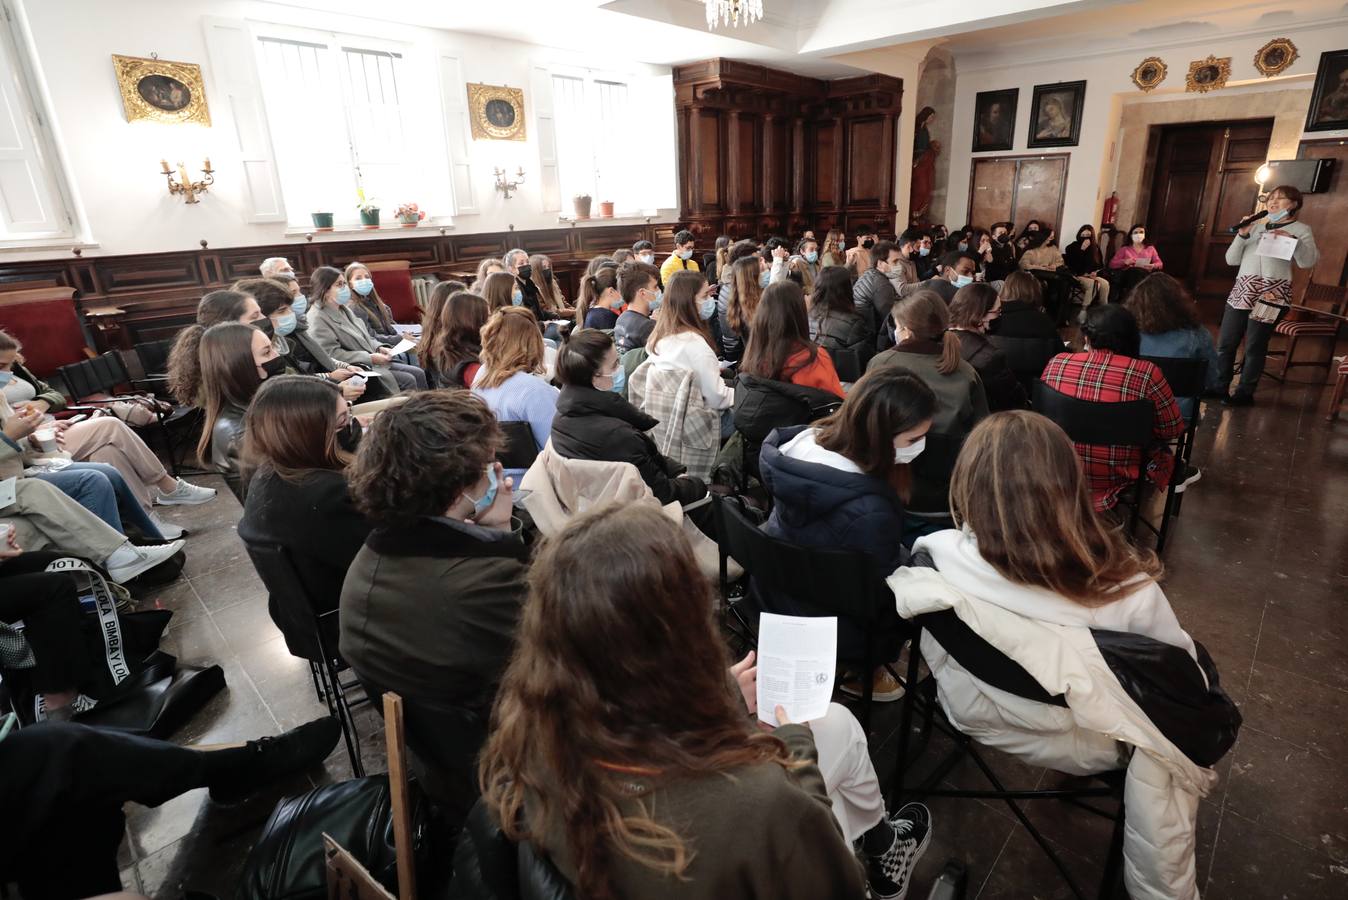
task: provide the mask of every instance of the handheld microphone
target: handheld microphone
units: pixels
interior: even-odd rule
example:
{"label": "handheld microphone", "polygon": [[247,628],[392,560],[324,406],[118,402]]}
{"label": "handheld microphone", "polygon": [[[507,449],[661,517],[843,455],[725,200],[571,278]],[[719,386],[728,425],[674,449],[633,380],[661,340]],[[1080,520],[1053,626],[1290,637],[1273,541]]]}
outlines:
{"label": "handheld microphone", "polygon": [[1238,223],[1230,227],[1229,231],[1233,234],[1237,233],[1241,228],[1260,220],[1268,216],[1268,210],[1265,209],[1243,219]]}

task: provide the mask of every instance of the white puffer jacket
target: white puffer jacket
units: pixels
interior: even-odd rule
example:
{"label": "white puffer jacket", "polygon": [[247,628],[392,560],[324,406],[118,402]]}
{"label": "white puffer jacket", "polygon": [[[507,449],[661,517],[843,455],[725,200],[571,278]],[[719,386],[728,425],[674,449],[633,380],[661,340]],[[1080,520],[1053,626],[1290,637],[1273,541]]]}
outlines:
{"label": "white puffer jacket", "polygon": [[1132,900],[1198,900],[1194,853],[1198,801],[1214,787],[1218,776],[1210,769],[1195,764],[1158,729],[1122,687],[1095,643],[1090,627],[1144,634],[1194,652],[1192,640],[1180,629],[1160,589],[1149,581],[1127,598],[1094,610],[1072,604],[1045,591],[1009,583],[978,556],[972,533],[949,530],[919,539],[913,550],[930,552],[938,570],[900,567],[887,579],[903,618],[951,609],[976,633],[1026,670],[1048,693],[1066,697],[1068,708],[1033,702],[993,687],[968,673],[925,631],[922,638],[922,654],[937,681],[939,701],[956,728],[978,741],[1033,763],[1071,774],[1084,775],[1126,767],[1125,882]]}

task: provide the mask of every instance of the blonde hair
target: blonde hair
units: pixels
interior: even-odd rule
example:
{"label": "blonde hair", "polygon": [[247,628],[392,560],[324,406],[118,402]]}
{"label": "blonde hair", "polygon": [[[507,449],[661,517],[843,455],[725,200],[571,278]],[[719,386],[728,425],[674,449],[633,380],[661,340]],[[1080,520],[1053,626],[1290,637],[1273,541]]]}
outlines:
{"label": "blonde hair", "polygon": [[477,294],[481,295],[485,287],[486,280],[490,273],[487,271],[494,266],[498,268],[500,272],[505,272],[505,267],[501,260],[494,257],[490,257],[480,261],[477,267],[475,278],[470,287],[471,292]]}
{"label": "blonde hair", "polygon": [[482,345],[480,355],[483,371],[478,387],[487,388],[498,387],[517,372],[539,375],[544,374],[544,346],[537,319],[528,308],[511,306],[496,309],[481,330]]}

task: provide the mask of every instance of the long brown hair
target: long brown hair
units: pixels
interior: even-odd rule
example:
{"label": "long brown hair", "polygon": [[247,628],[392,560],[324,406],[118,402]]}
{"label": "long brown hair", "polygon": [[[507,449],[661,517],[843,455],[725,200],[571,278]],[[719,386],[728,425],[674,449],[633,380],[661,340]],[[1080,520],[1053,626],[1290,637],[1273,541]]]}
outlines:
{"label": "long brown hair", "polygon": [[[364,309],[380,326],[380,330],[386,333],[394,330],[394,323],[391,313],[387,310],[374,285],[372,274],[366,265],[358,261],[354,261],[346,266],[343,275],[351,289],[351,295],[352,303]],[[353,278],[353,272],[358,269],[363,270],[371,281],[371,292],[367,295],[362,295],[352,286]]]}
{"label": "long brown hair", "polygon": [[224,322],[206,329],[199,342],[199,353],[201,380],[200,391],[205,416],[197,449],[198,455],[204,463],[209,453],[213,429],[225,406],[230,405],[246,409],[263,381],[257,370],[252,347],[254,335],[261,333],[258,329],[234,322]]}
{"label": "long brown hair", "polygon": [[481,331],[482,346],[480,355],[483,371],[478,387],[490,388],[499,386],[518,371],[541,376],[544,371],[544,346],[537,319],[530,309],[522,307],[506,307],[494,311]]}
{"label": "long brown hair", "polygon": [[[552,312],[556,312],[565,306],[565,299],[551,265],[551,261],[547,256],[540,254],[534,254],[529,257],[529,263],[531,270],[531,279],[537,288],[539,301],[542,308]],[[544,271],[548,273],[545,280]]]}
{"label": "long brown hair", "polygon": [[1043,289],[1038,279],[1029,273],[1022,271],[1016,271],[1009,274],[1004,281],[999,295],[1003,303],[1018,301],[1027,303],[1036,308],[1043,309]]}
{"label": "long brown hair", "polygon": [[1140,574],[1158,578],[1161,569],[1154,552],[1133,547],[1118,528],[1109,527],[1095,512],[1079,459],[1071,441],[1058,425],[1041,415],[1026,411],[1007,411],[992,415],[977,425],[967,439],[954,467],[950,487],[950,507],[956,526],[969,526],[977,540],[979,554],[1003,576],[1014,583],[1044,588],[1085,606],[1101,606],[1127,595],[1117,589]]}
{"label": "long brown hair", "polygon": [[518,283],[516,277],[508,272],[499,272],[489,275],[486,279],[481,294],[487,302],[490,309],[494,310],[513,307],[513,292]]}
{"label": "long brown hair", "polygon": [[934,391],[920,378],[902,367],[885,366],[867,372],[855,383],[838,410],[815,424],[817,445],[846,457],[865,473],[889,482],[904,501],[908,501],[911,485],[910,465],[896,463],[893,438],[933,418],[937,403]]}
{"label": "long brown hair", "polygon": [[[742,371],[764,378],[788,382],[793,374],[814,364],[819,354],[819,347],[810,340],[804,295],[800,286],[790,281],[774,283],[765,290],[756,310],[742,364]],[[788,365],[791,359],[804,351],[806,355],[803,360]]]}
{"label": "long brown hair", "polygon": [[440,370],[447,374],[461,363],[478,358],[481,352],[482,330],[489,318],[490,312],[485,299],[471,292],[460,291],[450,297],[442,315],[445,332],[439,360],[445,367]]}
{"label": "long brown hair", "polygon": [[780,739],[754,730],[725,673],[730,662],[714,621],[709,583],[699,572],[689,543],[680,527],[649,506],[609,504],[575,517],[564,531],[547,541],[530,570],[530,595],[522,613],[515,650],[497,695],[489,740],[480,757],[479,774],[483,800],[512,841],[545,835],[546,823],[559,821],[577,870],[577,895],[603,900],[615,897],[612,870],[625,859],[664,875],[682,876],[696,852],[675,828],[655,820],[644,806],[629,814],[631,794],[621,767],[639,767],[656,784],[721,774],[760,764],[796,768]]}
{"label": "long brown hair", "polygon": [[896,324],[906,329],[917,339],[941,343],[942,347],[937,369],[940,374],[949,375],[958,370],[961,360],[959,335],[949,330],[949,310],[944,300],[932,290],[922,288],[895,303],[892,313]]}
{"label": "long brown hair", "polygon": [[480,295],[485,288],[486,280],[489,276],[488,269],[494,266],[504,273],[505,269],[504,265],[500,259],[495,257],[490,257],[480,261],[477,267],[475,278],[469,288],[472,292]]}
{"label": "long brown hair", "polygon": [[700,316],[697,296],[705,284],[700,273],[687,270],[678,270],[671,277],[666,285],[659,317],[647,341],[647,348],[650,354],[658,353],[657,345],[663,338],[686,332],[693,332],[702,337],[713,352],[717,351],[708,327]]}
{"label": "long brown hair", "polygon": [[828,230],[820,251],[820,262],[824,265],[825,258],[832,255],[841,261],[844,252],[840,245],[845,239],[844,233],[841,229],[833,228]]}
{"label": "long brown hair", "polygon": [[174,397],[182,404],[200,406],[201,376],[199,349],[201,339],[207,329],[217,324],[237,321],[244,313],[249,294],[238,290],[217,290],[206,294],[199,303],[196,323],[185,328],[176,336],[167,361],[168,386]]}
{"label": "long brown hair", "polygon": [[337,443],[338,420],[335,403],[341,396],[337,385],[325,379],[294,375],[286,375],[264,381],[254,396],[245,417],[244,462],[250,468],[268,467],[287,480],[298,480],[312,470],[343,470],[352,459]]}
{"label": "long brown hair", "polygon": [[1180,281],[1163,272],[1156,272],[1148,275],[1130,291],[1124,303],[1125,308],[1134,315],[1140,332],[1144,334],[1159,334],[1171,331],[1199,328],[1200,324],[1198,308]]}
{"label": "long brown hair", "polygon": [[996,304],[998,297],[996,290],[985,283],[970,283],[958,289],[951,301],[949,308],[950,326],[972,330],[980,330],[986,317]]}
{"label": "long brown hair", "polygon": [[434,369],[439,370],[445,337],[444,309],[450,296],[456,292],[465,290],[465,285],[459,281],[444,281],[436,284],[432,289],[422,313],[421,326],[421,334],[417,348],[418,359],[426,363]]}
{"label": "long brown hair", "polygon": [[762,297],[763,289],[760,285],[761,268],[760,257],[755,255],[739,258],[731,265],[732,277],[732,291],[726,310],[726,320],[736,333],[742,335],[746,327],[751,327],[756,309]]}

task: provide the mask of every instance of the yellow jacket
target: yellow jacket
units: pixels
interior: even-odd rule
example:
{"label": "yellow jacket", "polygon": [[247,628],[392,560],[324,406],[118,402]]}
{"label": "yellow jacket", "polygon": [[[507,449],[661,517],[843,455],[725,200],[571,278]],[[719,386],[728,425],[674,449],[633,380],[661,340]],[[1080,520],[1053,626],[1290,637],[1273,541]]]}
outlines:
{"label": "yellow jacket", "polygon": [[684,269],[698,273],[701,269],[695,259],[682,260],[676,253],[672,253],[661,266],[660,271],[661,284],[667,285],[674,272]]}

